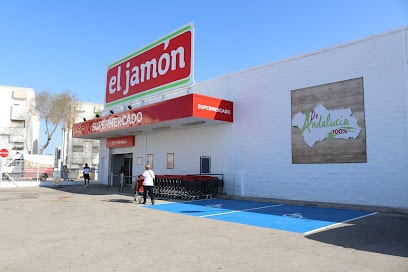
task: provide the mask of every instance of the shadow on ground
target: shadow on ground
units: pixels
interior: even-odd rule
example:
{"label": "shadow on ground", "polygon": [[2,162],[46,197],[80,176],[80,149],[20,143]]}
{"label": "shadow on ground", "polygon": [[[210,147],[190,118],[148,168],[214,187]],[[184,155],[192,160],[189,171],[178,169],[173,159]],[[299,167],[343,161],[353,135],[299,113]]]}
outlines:
{"label": "shadow on ground", "polygon": [[120,191],[118,187],[107,186],[105,185],[101,185],[97,184],[99,185],[91,185],[87,187],[76,185],[59,186],[47,187],[45,187],[49,189],[62,191],[75,194],[97,195],[113,195],[122,194],[127,196],[131,196],[134,193],[131,187],[132,186],[125,186],[122,191],[121,189]]}
{"label": "shadow on ground", "polygon": [[123,199],[118,198],[116,199],[110,199],[106,202],[110,202],[123,203],[132,203],[133,205],[134,201],[133,200]]}
{"label": "shadow on ground", "polygon": [[339,226],[339,227],[305,236],[306,238],[317,241],[354,249],[384,254],[404,257],[408,257],[408,216],[404,215],[384,214],[378,214],[360,219]]}

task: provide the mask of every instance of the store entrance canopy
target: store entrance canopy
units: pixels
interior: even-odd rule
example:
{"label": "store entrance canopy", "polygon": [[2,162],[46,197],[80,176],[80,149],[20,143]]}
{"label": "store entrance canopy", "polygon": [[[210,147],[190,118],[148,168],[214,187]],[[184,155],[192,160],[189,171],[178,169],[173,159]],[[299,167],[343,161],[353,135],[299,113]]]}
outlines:
{"label": "store entrance canopy", "polygon": [[76,138],[98,139],[128,135],[145,134],[158,131],[167,130],[174,130],[184,128],[200,126],[204,126],[229,122],[233,122],[233,102],[212,97],[195,94],[189,94],[187,95],[125,111],[75,124],[73,125],[72,136]]}

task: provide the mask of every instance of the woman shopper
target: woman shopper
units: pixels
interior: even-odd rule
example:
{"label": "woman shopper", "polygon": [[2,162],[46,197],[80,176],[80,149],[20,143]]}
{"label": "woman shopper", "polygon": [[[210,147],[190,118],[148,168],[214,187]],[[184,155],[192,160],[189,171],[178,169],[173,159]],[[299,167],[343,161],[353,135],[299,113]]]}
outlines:
{"label": "woman shopper", "polygon": [[87,163],[85,163],[85,167],[83,169],[84,186],[84,187],[88,187],[89,185],[90,178],[90,174],[91,170]]}
{"label": "woman shopper", "polygon": [[148,192],[151,199],[151,204],[154,205],[154,184],[155,174],[152,169],[151,171],[151,166],[150,164],[146,164],[145,169],[146,169],[143,173],[143,190],[144,188],[143,195],[143,200],[142,204],[146,204],[147,194]]}

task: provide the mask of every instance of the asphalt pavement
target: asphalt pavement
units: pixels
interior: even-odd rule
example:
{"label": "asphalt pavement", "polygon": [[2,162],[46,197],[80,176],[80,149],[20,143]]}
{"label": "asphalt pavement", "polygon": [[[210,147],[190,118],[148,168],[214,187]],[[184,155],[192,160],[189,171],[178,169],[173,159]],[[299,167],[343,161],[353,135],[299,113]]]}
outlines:
{"label": "asphalt pavement", "polygon": [[[43,272],[60,271],[190,271],[311,271],[315,272],[344,271],[377,271],[408,272],[408,215],[380,213],[336,226],[310,235],[208,219],[144,208],[135,202],[129,190],[121,192],[116,188],[111,188],[101,185],[92,185],[86,188],[76,185],[71,186],[0,188],[0,271],[4,272],[39,271]],[[168,200],[158,199],[156,205],[165,204]]]}

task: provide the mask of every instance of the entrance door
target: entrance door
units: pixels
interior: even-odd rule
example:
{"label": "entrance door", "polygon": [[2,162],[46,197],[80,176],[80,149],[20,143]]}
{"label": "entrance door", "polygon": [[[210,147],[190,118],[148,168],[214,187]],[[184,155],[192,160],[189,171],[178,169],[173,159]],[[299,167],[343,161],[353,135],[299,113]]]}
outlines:
{"label": "entrance door", "polygon": [[[133,160],[131,156],[130,158],[125,156],[123,159],[123,165],[125,169],[124,176],[124,184],[127,185],[131,185],[132,183],[132,175],[133,171],[132,170]],[[127,155],[129,154],[124,154]],[[131,153],[130,155],[132,155]]]}
{"label": "entrance door", "polygon": [[111,167],[113,174],[113,180],[112,185],[115,186],[119,186],[120,184],[120,171],[123,166],[124,170],[124,185],[131,185],[132,181],[132,176],[133,170],[132,172],[133,154],[131,153],[126,153],[124,154],[118,154],[112,155]]}

